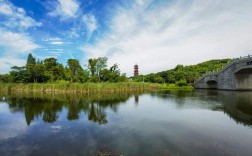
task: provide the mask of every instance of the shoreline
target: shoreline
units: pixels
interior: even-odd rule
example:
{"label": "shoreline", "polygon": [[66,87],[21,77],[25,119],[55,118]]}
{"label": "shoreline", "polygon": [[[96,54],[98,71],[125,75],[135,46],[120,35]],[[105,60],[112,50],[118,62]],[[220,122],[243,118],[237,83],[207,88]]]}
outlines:
{"label": "shoreline", "polygon": [[15,93],[21,93],[25,92],[27,93],[31,92],[38,93],[48,93],[63,94],[67,93],[72,94],[86,94],[107,93],[122,93],[144,91],[166,90],[171,90],[175,89],[182,90],[193,90],[193,86],[184,86],[180,87],[173,84],[158,84],[154,83],[136,82],[131,82],[109,83],[72,83],[68,82],[60,83],[55,82],[57,83],[0,83],[0,91],[2,92]]}
{"label": "shoreline", "polygon": [[159,85],[158,84],[148,83],[128,82],[116,83],[72,83],[69,82],[65,83],[0,83],[0,91],[5,92],[13,92],[17,93],[22,92],[28,92],[49,93],[61,93],[80,94],[101,93],[113,93],[143,91],[150,91],[159,89]]}

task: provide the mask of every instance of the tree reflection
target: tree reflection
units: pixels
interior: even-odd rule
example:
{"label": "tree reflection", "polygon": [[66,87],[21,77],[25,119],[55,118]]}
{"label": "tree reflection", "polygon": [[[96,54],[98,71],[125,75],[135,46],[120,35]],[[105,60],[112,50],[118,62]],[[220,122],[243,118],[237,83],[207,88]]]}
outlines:
{"label": "tree reflection", "polygon": [[108,123],[105,109],[110,109],[115,112],[117,111],[119,105],[127,101],[133,94],[107,94],[85,95],[81,96],[73,95],[58,95],[50,94],[52,95],[38,94],[22,94],[24,95],[16,94],[0,94],[1,97],[5,97],[3,101],[5,101],[9,104],[9,108],[13,113],[18,112],[23,112],[26,119],[27,125],[30,125],[34,119],[41,117],[44,122],[48,123],[52,123],[57,121],[63,109],[67,109],[67,114],[66,118],[69,120],[78,120],[80,117],[80,113],[84,113],[90,121],[100,124],[104,124]]}
{"label": "tree reflection", "polygon": [[43,117],[43,121],[48,123],[52,123],[56,121],[58,118],[58,114],[57,116],[56,112],[50,111],[46,111],[45,113],[44,111]]}
{"label": "tree reflection", "polygon": [[106,124],[107,122],[106,115],[104,111],[104,109],[103,109],[98,105],[92,103],[91,106],[91,107],[88,117],[89,120],[100,124]]}
{"label": "tree reflection", "polygon": [[134,95],[135,105],[138,105],[139,101],[139,95],[135,94],[137,95]]}

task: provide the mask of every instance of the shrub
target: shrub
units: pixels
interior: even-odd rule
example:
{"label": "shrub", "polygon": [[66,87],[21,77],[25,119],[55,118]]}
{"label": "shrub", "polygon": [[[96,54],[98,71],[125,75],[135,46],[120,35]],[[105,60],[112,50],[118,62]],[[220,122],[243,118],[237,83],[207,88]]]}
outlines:
{"label": "shrub", "polygon": [[181,80],[179,81],[178,81],[174,84],[177,86],[182,87],[183,86],[187,86],[188,85],[186,80]]}

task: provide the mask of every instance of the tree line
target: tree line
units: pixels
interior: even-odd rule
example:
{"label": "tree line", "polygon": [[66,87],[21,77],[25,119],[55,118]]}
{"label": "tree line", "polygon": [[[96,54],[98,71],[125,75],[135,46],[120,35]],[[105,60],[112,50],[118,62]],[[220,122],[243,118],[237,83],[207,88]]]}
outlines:
{"label": "tree line", "polygon": [[[0,82],[11,83],[38,83],[62,81],[79,82],[79,83],[90,82],[125,82],[129,80],[126,76],[126,74],[121,72],[117,63],[110,67],[107,67],[108,58],[104,57],[92,58],[88,60],[86,69],[83,69],[77,59],[68,59],[67,66],[63,66],[63,64],[59,63],[56,58],[51,57],[46,59],[42,61],[38,60],[31,54],[28,54],[26,65],[21,67],[13,66],[9,74],[0,75]],[[205,73],[209,71],[218,71],[224,66],[232,60],[230,59],[222,59],[218,60],[212,60],[201,63],[194,65],[184,66],[180,64],[173,69],[163,71],[156,73],[152,73],[145,75],[141,75],[133,77],[132,81],[139,82],[162,83],[176,84],[179,86],[184,86],[192,83]]]}
{"label": "tree line", "polygon": [[0,81],[7,83],[38,83],[62,81],[78,82],[82,83],[87,82],[123,82],[128,80],[125,73],[121,73],[118,64],[115,64],[107,69],[107,58],[105,57],[93,58],[88,60],[87,69],[83,69],[77,59],[68,59],[67,66],[63,66],[63,64],[59,63],[56,58],[51,57],[46,59],[42,61],[38,60],[30,53],[27,58],[25,66],[13,66],[9,74],[0,75]]}
{"label": "tree line", "polygon": [[140,75],[134,78],[135,81],[140,82],[162,83],[178,84],[176,85],[181,86],[187,85],[192,83],[205,73],[211,71],[211,72],[218,71],[224,66],[232,60],[230,59],[221,59],[219,60],[212,60],[201,63],[194,65],[184,66],[180,64],[178,65],[173,69],[168,70],[159,72],[157,73],[153,73],[145,75]]}

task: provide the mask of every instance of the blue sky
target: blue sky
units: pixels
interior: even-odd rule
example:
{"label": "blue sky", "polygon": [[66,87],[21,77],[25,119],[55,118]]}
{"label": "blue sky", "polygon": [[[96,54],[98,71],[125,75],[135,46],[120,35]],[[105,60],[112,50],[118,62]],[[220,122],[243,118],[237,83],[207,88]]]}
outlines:
{"label": "blue sky", "polygon": [[68,58],[73,58],[78,59],[84,68],[89,58],[100,57],[109,57],[108,65],[118,63],[121,70],[129,76],[133,75],[133,67],[135,63],[139,64],[140,74],[144,74],[161,71],[175,67],[178,64],[190,65],[211,59],[230,58],[252,54],[252,8],[252,0],[246,0],[241,1],[235,0],[213,0],[209,1],[195,0],[122,0],[0,0],[0,73],[7,73],[11,66],[17,65],[21,66],[25,64],[27,56],[30,52],[37,58],[42,60],[48,57],[56,57],[60,63],[66,64]]}

